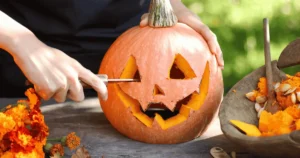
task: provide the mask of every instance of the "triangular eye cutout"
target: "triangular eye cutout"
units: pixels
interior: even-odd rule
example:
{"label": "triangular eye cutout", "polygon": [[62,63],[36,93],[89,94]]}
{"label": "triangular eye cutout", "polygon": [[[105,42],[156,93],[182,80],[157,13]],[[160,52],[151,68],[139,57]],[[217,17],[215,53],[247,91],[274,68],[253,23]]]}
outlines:
{"label": "triangular eye cutout", "polygon": [[153,91],[153,95],[165,95],[163,91],[159,86],[155,84]]}
{"label": "triangular eye cutout", "polygon": [[139,70],[138,72],[138,68],[136,64],[136,59],[132,56],[130,56],[120,77],[121,78],[132,78],[141,80]]}
{"label": "triangular eye cutout", "polygon": [[169,73],[169,78],[172,79],[191,79],[195,77],[196,77],[196,75],[190,66],[190,65],[182,55],[178,54],[176,54],[175,58]]}
{"label": "triangular eye cutout", "polygon": [[140,80],[141,78],[140,79],[140,74],[138,70],[137,69],[133,78],[136,79]]}

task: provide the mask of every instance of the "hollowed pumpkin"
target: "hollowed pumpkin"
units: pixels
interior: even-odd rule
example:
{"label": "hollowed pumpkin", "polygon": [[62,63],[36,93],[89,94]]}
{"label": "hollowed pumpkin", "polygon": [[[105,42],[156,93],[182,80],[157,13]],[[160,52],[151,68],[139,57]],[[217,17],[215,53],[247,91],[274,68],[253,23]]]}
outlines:
{"label": "hollowed pumpkin", "polygon": [[[218,66],[215,56],[210,52],[206,42],[201,35],[186,25],[181,23],[177,23],[176,18],[171,10],[171,6],[168,0],[153,0],[150,9],[150,18],[155,13],[160,13],[169,16],[164,16],[153,18],[149,20],[149,26],[143,27],[136,26],[128,30],[119,37],[111,46],[107,52],[101,63],[99,73],[107,74],[109,78],[139,78],[140,82],[108,84],[108,100],[104,101],[100,99],[101,106],[105,115],[112,125],[121,133],[132,139],[149,143],[178,143],[191,140],[201,135],[205,130],[211,121],[217,110],[223,95],[223,83],[221,70]],[[164,20],[169,22],[161,22]],[[157,18],[164,18],[160,20]]]}

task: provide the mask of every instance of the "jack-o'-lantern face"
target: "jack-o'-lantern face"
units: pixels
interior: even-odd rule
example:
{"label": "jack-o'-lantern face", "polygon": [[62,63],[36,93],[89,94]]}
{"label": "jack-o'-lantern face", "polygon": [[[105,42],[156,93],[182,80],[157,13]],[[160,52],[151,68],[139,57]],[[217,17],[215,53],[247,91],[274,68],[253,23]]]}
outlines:
{"label": "jack-o'-lantern face", "polygon": [[[194,68],[198,68],[198,76],[202,76],[202,78],[197,78],[194,71],[186,59],[180,54],[174,54],[173,60],[158,59],[156,60],[165,60],[158,63],[162,63],[157,65],[157,62],[150,62],[155,60],[148,61],[150,66],[151,65],[156,63],[157,67],[153,66],[154,71],[150,71],[144,66],[140,66],[147,69],[139,69],[139,67],[134,56],[130,56],[119,78],[135,78],[140,80],[142,82],[137,82],[115,85],[116,90],[118,95],[126,107],[131,109],[132,114],[147,127],[152,127],[153,121],[156,120],[162,129],[167,129],[180,123],[185,121],[189,116],[191,110],[198,110],[203,103],[208,92],[209,78],[209,65],[206,63],[195,62]],[[142,65],[147,63],[138,63]]]}
{"label": "jack-o'-lantern face", "polygon": [[223,93],[223,85],[221,69],[217,65],[216,58],[209,50],[207,45],[203,38],[191,28],[184,24],[177,24],[175,27],[160,29],[134,27],[125,32],[115,41],[106,54],[101,63],[99,73],[103,74],[107,74],[109,78],[139,78],[141,82],[120,83],[108,84],[108,100],[104,101],[100,100],[102,108],[107,118],[114,127],[123,134],[133,139],[150,143],[176,143],[188,141],[202,134],[214,115],[221,101]]}

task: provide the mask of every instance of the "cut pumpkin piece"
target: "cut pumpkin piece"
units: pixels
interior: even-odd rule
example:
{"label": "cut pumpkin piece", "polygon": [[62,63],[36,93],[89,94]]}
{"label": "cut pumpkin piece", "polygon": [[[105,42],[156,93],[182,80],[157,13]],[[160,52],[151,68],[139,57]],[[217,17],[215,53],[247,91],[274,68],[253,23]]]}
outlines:
{"label": "cut pumpkin piece", "polygon": [[233,125],[241,130],[247,134],[245,135],[252,136],[261,136],[261,133],[258,128],[254,125],[250,124],[237,120],[230,120],[230,121]]}
{"label": "cut pumpkin piece", "polygon": [[272,134],[273,135],[277,135],[289,133],[291,132],[291,127],[294,121],[294,118],[286,111],[279,111],[272,115],[272,114],[264,110],[265,111],[262,111],[259,121],[259,130],[264,133],[268,133],[268,136],[271,132]]}
{"label": "cut pumpkin piece", "polygon": [[300,130],[300,119],[299,119],[295,122],[296,126],[296,130]]}
{"label": "cut pumpkin piece", "polygon": [[264,110],[261,112],[261,113],[259,121],[259,126],[258,126],[260,131],[263,132],[267,132],[269,131],[268,126],[270,121],[272,117],[272,114]]}

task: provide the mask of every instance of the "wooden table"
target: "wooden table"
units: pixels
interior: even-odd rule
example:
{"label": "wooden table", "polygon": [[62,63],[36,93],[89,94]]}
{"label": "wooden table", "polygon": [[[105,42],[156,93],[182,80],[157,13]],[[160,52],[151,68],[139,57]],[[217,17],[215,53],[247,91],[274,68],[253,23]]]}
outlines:
{"label": "wooden table", "polygon": [[[100,104],[97,98],[87,98],[84,102],[76,103],[69,101],[61,104],[55,103],[52,99],[51,101],[43,102],[42,111],[44,113],[46,122],[50,129],[50,137],[58,137],[69,133],[73,131],[77,133],[77,135],[81,137],[82,143],[87,149],[92,157],[117,158],[138,158],[142,157],[157,158],[178,158],[176,157],[185,158],[208,158],[212,157],[210,154],[210,149],[217,146],[222,148],[229,153],[235,150],[237,158],[257,157],[246,152],[245,150],[229,141],[221,132],[218,117],[216,117],[205,133],[199,138],[186,143],[171,145],[163,145],[147,144],[131,140],[117,132],[110,124],[102,112]],[[10,103],[15,103],[18,99],[14,99],[0,98],[0,105],[6,105]],[[73,151],[66,151],[66,157],[70,157]]]}

